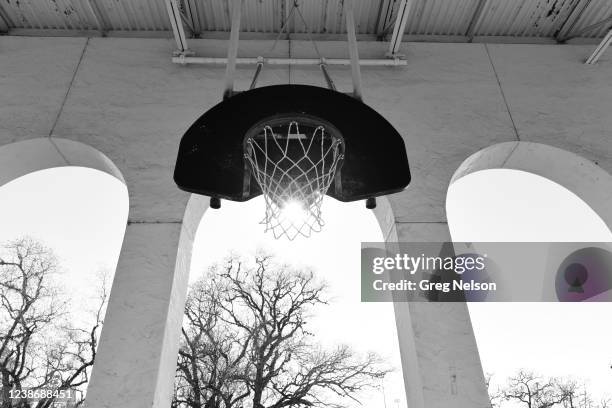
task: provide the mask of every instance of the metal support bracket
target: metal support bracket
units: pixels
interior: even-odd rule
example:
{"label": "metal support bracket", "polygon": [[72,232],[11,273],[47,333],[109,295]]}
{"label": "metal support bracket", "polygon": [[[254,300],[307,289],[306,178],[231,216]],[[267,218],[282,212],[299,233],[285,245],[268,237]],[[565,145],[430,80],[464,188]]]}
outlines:
{"label": "metal support bracket", "polygon": [[239,7],[232,7],[232,22],[227,57],[205,57],[196,56],[194,52],[189,50],[182,20],[184,16],[179,7],[178,0],[165,0],[170,17],[177,46],[177,50],[173,53],[172,62],[183,65],[191,64],[226,65],[226,76],[224,92],[224,98],[232,95],[234,91],[234,77],[237,64],[251,64],[263,67],[263,65],[297,65],[301,66],[312,65],[319,65],[326,77],[326,81],[330,87],[330,78],[326,70],[327,66],[336,65],[351,65],[354,85],[355,95],[361,95],[361,81],[360,66],[404,66],[408,63],[397,56],[390,58],[366,59],[359,59],[355,29],[355,23],[353,11],[353,0],[345,1],[347,24],[347,28],[350,58],[279,58],[275,57],[267,58],[237,57],[238,50],[242,0],[229,0],[233,6],[238,3]]}

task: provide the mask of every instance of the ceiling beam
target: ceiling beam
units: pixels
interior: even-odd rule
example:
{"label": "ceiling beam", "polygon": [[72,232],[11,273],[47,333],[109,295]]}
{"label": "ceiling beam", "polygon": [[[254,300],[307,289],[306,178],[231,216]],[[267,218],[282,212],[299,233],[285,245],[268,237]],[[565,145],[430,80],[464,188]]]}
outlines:
{"label": "ceiling beam", "polygon": [[612,42],[612,28],[609,31],[590,57],[586,60],[586,64],[590,64],[591,65],[596,63],[605,52]]}
{"label": "ceiling beam", "polygon": [[173,32],[173,34],[177,44],[177,53],[182,54],[188,52],[187,38],[186,38],[184,26],[183,25],[181,11],[177,0],[165,0],[166,5]]}
{"label": "ceiling beam", "polygon": [[479,0],[474,13],[473,14],[467,29],[465,35],[467,39],[467,42],[473,42],[477,25],[481,18],[487,2],[487,0]]}
{"label": "ceiling beam", "polygon": [[413,4],[413,0],[401,0],[398,9],[398,11],[393,31],[391,38],[387,55],[390,57],[395,58],[399,57],[399,52],[403,36],[404,36],[405,29],[410,13]]}

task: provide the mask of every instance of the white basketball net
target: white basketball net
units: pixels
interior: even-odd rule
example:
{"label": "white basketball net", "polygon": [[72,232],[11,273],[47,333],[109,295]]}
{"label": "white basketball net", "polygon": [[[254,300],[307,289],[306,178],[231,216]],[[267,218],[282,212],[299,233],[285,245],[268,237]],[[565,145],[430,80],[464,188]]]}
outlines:
{"label": "white basketball net", "polygon": [[247,138],[245,157],[251,168],[253,174],[263,193],[266,205],[266,214],[261,223],[265,225],[265,232],[271,231],[276,239],[285,236],[292,241],[299,235],[308,237],[314,232],[319,232],[324,224],[321,213],[322,201],[335,175],[339,163],[343,158],[341,142],[338,138],[333,138],[323,126],[316,127],[311,135],[301,134],[298,122],[293,121],[288,124],[287,135],[275,134],[271,126],[265,125],[261,134]]}

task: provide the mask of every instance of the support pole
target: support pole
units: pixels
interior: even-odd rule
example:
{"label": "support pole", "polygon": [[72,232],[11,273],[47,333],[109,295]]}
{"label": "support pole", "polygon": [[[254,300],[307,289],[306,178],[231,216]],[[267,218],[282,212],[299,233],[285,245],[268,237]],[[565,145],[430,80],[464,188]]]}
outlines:
{"label": "support pole", "polygon": [[181,15],[179,6],[176,0],[166,0],[166,5],[173,31],[174,37],[176,41],[178,49],[178,54],[184,55],[188,50],[188,46]]}
{"label": "support pole", "polygon": [[413,2],[413,0],[401,0],[398,10],[398,12],[395,23],[391,40],[389,45],[388,56],[394,58],[399,57],[399,52],[403,36]]}
{"label": "support pole", "polygon": [[602,41],[598,46],[592,55],[586,60],[586,64],[590,64],[591,65],[596,63],[605,52],[612,42],[612,28],[606,35]]}
{"label": "support pole", "polygon": [[232,8],[231,30],[228,49],[226,70],[225,79],[224,99],[231,97],[234,91],[234,80],[236,68],[236,62],[238,50],[241,14],[242,0],[231,0]]}
{"label": "support pole", "polygon": [[361,101],[363,96],[362,87],[362,83],[357,42],[356,35],[354,15],[354,0],[345,0],[345,9],[347,32],[352,75],[353,85],[353,96]]}

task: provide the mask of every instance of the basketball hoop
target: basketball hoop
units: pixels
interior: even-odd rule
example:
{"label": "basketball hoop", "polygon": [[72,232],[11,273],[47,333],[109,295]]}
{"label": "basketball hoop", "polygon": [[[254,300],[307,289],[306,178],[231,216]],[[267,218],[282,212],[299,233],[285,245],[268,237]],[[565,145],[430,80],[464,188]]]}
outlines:
{"label": "basketball hoop", "polygon": [[264,196],[266,207],[265,217],[261,222],[277,239],[285,235],[290,241],[299,236],[309,237],[313,232],[319,232],[324,224],[321,211],[322,201],[344,159],[344,142],[332,125],[304,116],[268,119],[254,126],[247,134],[245,141],[245,158],[252,174]]}
{"label": "basketball hoop", "polygon": [[262,223],[276,238],[285,237],[292,240],[301,235],[307,237],[320,230],[324,226],[321,207],[325,195],[343,202],[366,200],[366,208],[375,208],[376,197],[402,192],[410,182],[410,172],[405,144],[402,137],[388,121],[373,109],[354,97],[326,88],[295,84],[260,87],[234,94],[207,111],[188,129],[181,140],[173,179],[182,190],[210,197],[210,208],[221,208],[221,200],[244,202],[264,194],[266,210]]}

